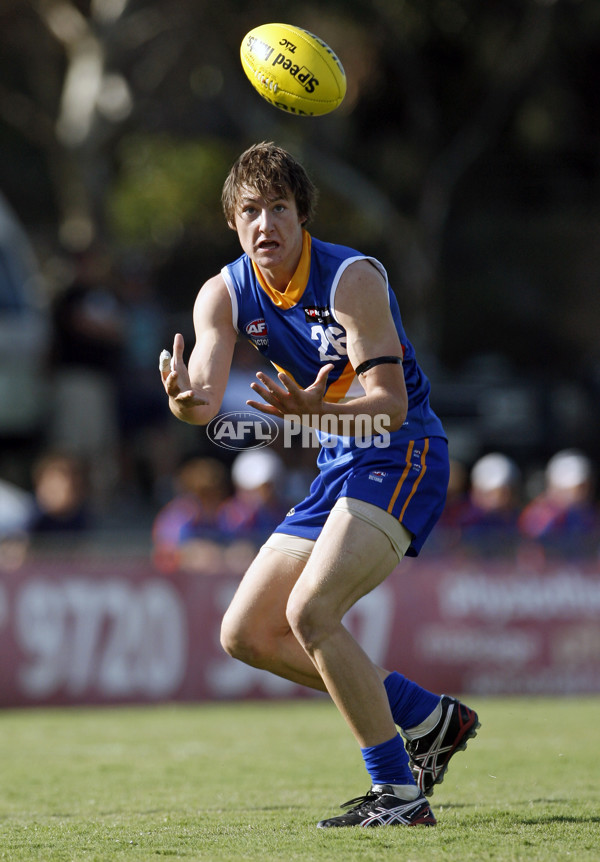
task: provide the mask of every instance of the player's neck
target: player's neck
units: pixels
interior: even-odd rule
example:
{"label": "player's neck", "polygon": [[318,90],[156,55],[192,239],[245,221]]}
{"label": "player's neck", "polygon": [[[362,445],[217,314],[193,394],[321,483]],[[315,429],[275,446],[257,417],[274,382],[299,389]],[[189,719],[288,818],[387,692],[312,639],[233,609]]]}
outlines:
{"label": "player's neck", "polygon": [[263,261],[259,263],[255,262],[265,283],[272,289],[280,293],[284,293],[292,281],[297,271],[302,255],[303,246],[301,241],[299,248],[294,253],[283,260],[270,266]]}
{"label": "player's neck", "polygon": [[292,280],[297,267],[297,263],[293,268],[287,267],[277,267],[270,269],[259,266],[260,273],[266,284],[272,289],[280,293],[284,293]]}

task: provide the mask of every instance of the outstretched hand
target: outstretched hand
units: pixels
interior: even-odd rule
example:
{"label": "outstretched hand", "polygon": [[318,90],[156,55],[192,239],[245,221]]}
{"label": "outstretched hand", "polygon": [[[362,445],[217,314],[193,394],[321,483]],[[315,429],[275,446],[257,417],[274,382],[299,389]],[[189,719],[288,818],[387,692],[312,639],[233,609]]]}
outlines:
{"label": "outstretched hand", "polygon": [[172,357],[166,350],[161,353],[160,362],[160,369],[161,377],[166,393],[178,405],[185,408],[206,405],[207,401],[199,396],[192,388],[188,370],[183,358],[184,346],[184,340],[182,334],[175,334]]}
{"label": "outstretched hand", "polygon": [[256,376],[261,384],[253,382],[250,386],[266,403],[249,400],[245,403],[264,413],[281,418],[289,415],[320,414],[322,407],[328,376],[334,365],[330,363],[320,369],[313,383],[303,390],[286,372],[279,372],[277,376],[282,386],[278,384],[262,372],[257,372]]}

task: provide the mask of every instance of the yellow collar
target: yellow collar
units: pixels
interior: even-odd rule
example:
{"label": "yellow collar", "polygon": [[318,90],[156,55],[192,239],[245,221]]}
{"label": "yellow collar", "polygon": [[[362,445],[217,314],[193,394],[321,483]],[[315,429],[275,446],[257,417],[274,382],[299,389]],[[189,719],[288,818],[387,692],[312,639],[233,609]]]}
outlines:
{"label": "yellow collar", "polygon": [[267,284],[257,265],[252,261],[253,270],[261,287],[276,306],[287,310],[299,302],[306,288],[310,274],[311,254],[311,235],[303,229],[303,243],[301,255],[297,268],[286,288],[283,292],[276,290]]}

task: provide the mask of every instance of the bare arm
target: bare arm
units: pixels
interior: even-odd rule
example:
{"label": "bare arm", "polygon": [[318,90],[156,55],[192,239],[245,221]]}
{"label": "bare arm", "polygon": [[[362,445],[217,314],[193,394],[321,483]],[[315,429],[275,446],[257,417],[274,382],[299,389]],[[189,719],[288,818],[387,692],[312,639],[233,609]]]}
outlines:
{"label": "bare arm", "polygon": [[[377,415],[390,417],[384,424],[389,432],[399,429],[406,417],[408,403],[402,364],[381,364],[365,372],[359,377],[366,394],[344,404],[323,401],[328,374],[332,366],[323,366],[312,385],[303,390],[283,372],[278,375],[281,385],[276,384],[261,372],[257,375],[262,385],[252,383],[252,388],[266,401],[266,405],[251,400],[247,403],[272,415],[320,415],[327,414],[339,416]],[[352,365],[355,369],[364,361],[384,355],[402,357],[402,349],[392,317],[383,278],[368,261],[360,261],[350,265],[343,275],[337,290],[336,316],[346,330],[348,355]]]}
{"label": "bare arm", "polygon": [[[383,277],[369,261],[361,261],[353,264],[346,270],[338,287],[336,301],[336,314],[340,323],[347,330],[347,346],[350,362],[355,369],[363,362],[381,356],[394,356],[402,358],[402,347],[393,321]],[[390,417],[389,431],[400,429],[406,417],[408,405],[403,369],[401,364],[380,364],[361,374],[359,379],[365,391],[365,396],[358,397],[345,405],[338,405],[341,412],[350,407],[352,413],[384,414]]]}
{"label": "bare arm", "polygon": [[191,424],[205,425],[218,413],[226,387],[237,336],[232,321],[231,301],[222,276],[218,275],[206,282],[198,294],[194,307],[193,316],[196,341],[187,368],[183,359],[184,339],[179,333],[174,338],[172,368],[161,372],[164,387],[169,399],[169,405],[172,412],[178,419]]}

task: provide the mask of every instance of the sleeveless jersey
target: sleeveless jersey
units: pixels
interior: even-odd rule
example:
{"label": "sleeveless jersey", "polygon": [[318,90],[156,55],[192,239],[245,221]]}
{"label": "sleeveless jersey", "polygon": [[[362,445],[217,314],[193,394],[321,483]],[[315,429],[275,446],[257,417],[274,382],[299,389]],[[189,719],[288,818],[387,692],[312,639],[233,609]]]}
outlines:
{"label": "sleeveless jersey", "polygon": [[[331,402],[347,401],[365,393],[347,356],[346,332],[337,319],[335,309],[335,295],[341,276],[349,265],[358,260],[369,260],[385,279],[391,313],[402,346],[404,375],[408,398],[408,412],[403,426],[391,434],[390,445],[407,444],[410,439],[430,437],[445,437],[444,428],[429,404],[430,383],[416,361],[415,352],[404,331],[397,300],[389,285],[385,269],[380,262],[348,247],[320,241],[304,231],[302,255],[297,270],[284,293],[269,288],[260,272],[246,254],[223,268],[222,273],[231,298],[234,325],[276,368],[289,374],[301,388],[311,385],[323,364],[332,363],[334,367],[329,375],[324,400]],[[353,451],[357,457],[365,449],[352,446],[352,438],[340,438],[340,447],[329,445],[319,453],[319,464]]]}

